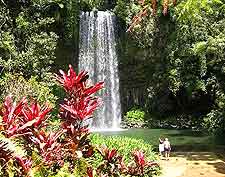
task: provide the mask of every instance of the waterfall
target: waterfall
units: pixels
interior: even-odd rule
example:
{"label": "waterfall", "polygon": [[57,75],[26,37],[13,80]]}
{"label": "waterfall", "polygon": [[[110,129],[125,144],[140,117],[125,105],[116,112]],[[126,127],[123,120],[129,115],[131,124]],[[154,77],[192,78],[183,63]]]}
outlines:
{"label": "waterfall", "polygon": [[118,60],[116,51],[115,28],[115,16],[111,12],[105,11],[98,11],[94,12],[81,12],[80,17],[80,36],[79,59],[79,71],[83,70],[88,71],[90,80],[94,83],[100,81],[104,81],[105,85],[104,89],[99,92],[99,96],[103,99],[103,104],[96,112],[95,117],[92,122],[91,125],[92,128],[103,129],[107,129],[111,128],[114,129],[119,127],[121,120],[121,108],[119,90],[118,64]]}

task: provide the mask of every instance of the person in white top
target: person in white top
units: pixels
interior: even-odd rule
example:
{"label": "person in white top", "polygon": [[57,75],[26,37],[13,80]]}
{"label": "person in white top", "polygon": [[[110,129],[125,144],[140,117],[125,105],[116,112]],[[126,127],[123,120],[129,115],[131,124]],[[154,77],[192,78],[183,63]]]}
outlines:
{"label": "person in white top", "polygon": [[162,156],[164,151],[164,140],[160,138],[159,139],[159,155]]}
{"label": "person in white top", "polygon": [[170,160],[169,159],[171,148],[171,146],[169,141],[168,138],[165,138],[165,140],[163,144],[164,144],[164,146],[165,156],[166,160]]}

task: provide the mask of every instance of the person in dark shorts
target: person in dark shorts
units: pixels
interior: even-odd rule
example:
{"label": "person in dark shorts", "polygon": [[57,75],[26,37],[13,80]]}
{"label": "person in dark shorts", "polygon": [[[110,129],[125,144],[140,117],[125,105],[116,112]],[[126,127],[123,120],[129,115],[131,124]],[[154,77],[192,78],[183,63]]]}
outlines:
{"label": "person in dark shorts", "polygon": [[165,156],[166,160],[170,160],[169,159],[171,148],[171,146],[169,141],[168,138],[165,138],[165,140],[163,144],[164,144],[164,148]]}

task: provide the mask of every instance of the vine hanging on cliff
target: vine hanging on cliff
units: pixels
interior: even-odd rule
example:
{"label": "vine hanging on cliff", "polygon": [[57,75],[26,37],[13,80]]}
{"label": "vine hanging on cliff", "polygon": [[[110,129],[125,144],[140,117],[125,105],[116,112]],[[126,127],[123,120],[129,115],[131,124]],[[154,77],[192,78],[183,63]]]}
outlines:
{"label": "vine hanging on cliff", "polygon": [[[147,2],[146,0],[138,0],[138,2],[141,6],[141,8],[140,12],[136,15],[135,15],[131,21],[130,25],[127,31],[127,32],[131,32],[134,27],[140,23],[143,19],[145,17],[149,14],[149,9],[152,9],[152,15],[155,16],[157,12],[158,8],[158,0],[151,0],[151,2]],[[168,13],[168,11],[170,4],[173,4],[174,7],[176,4],[176,0],[162,0],[162,12],[165,17]]]}

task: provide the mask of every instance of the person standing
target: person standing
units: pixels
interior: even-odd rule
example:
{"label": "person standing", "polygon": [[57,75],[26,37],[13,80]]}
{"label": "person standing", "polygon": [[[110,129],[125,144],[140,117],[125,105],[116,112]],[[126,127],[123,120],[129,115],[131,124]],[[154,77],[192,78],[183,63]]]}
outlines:
{"label": "person standing", "polygon": [[165,141],[163,142],[164,146],[165,156],[166,160],[169,160],[171,148],[170,142],[169,142],[168,138],[165,138]]}
{"label": "person standing", "polygon": [[159,139],[159,155],[162,156],[164,151],[164,140],[160,138]]}

